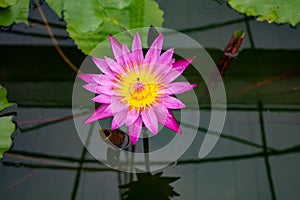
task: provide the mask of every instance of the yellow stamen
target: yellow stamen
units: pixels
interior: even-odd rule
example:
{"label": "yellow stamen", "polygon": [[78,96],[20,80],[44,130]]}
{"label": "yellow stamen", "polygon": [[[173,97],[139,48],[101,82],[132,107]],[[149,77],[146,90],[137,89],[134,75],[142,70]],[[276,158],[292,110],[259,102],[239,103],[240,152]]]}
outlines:
{"label": "yellow stamen", "polygon": [[133,70],[124,75],[120,77],[118,83],[120,86],[115,89],[119,92],[118,93],[129,106],[130,109],[137,109],[135,110],[146,109],[150,106],[158,102],[158,98],[159,96],[158,92],[160,89],[160,84],[157,83],[157,79],[150,73],[146,71],[143,71],[140,67],[139,71]]}

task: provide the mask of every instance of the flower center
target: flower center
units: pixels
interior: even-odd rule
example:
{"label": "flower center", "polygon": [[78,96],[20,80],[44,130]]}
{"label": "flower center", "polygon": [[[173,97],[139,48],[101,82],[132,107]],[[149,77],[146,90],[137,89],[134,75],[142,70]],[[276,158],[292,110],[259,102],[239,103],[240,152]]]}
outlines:
{"label": "flower center", "polygon": [[[136,82],[134,86],[133,90],[129,88],[131,94],[136,93],[142,93],[146,88],[144,83],[140,82]],[[139,78],[137,78],[137,81],[139,81]]]}
{"label": "flower center", "polygon": [[159,96],[158,91],[160,87],[156,80],[150,73],[146,72],[129,72],[129,73],[122,77],[118,81],[120,86],[115,90],[119,92],[119,96],[129,105],[129,109],[133,109],[135,108],[137,110],[141,109],[145,109],[150,106],[158,102],[158,98]]}

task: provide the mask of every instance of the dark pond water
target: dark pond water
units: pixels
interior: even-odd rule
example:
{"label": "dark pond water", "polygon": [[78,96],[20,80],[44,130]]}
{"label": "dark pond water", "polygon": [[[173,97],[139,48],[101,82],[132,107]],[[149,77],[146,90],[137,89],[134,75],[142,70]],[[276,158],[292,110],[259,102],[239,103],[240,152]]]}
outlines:
{"label": "dark pond water", "polygon": [[[57,53],[49,38],[37,34],[47,34],[44,26],[36,24],[27,29],[24,25],[14,25],[11,30],[0,33],[0,81],[9,90],[8,99],[12,102],[16,102],[19,107],[13,107],[17,113],[15,120],[18,125],[14,137],[14,146],[5,154],[0,166],[0,199],[18,200],[47,199],[99,199],[103,200],[122,199],[122,195],[126,190],[118,187],[131,182],[133,194],[138,196],[145,195],[151,199],[161,199],[160,195],[168,192],[175,195],[167,185],[173,186],[173,191],[180,194],[173,199],[292,199],[299,199],[300,159],[300,60],[300,27],[291,28],[287,25],[279,26],[246,18],[231,10],[228,6],[212,1],[179,1],[158,1],[165,14],[165,27],[183,32],[200,43],[217,63],[233,32],[242,28],[246,33],[240,52],[228,70],[224,79],[227,98],[227,114],[223,130],[220,138],[212,150],[206,157],[199,159],[198,154],[207,130],[211,114],[210,105],[200,103],[200,121],[194,141],[180,158],[169,165],[152,173],[163,172],[162,177],[173,177],[173,179],[154,178],[148,174],[137,175],[113,170],[100,162],[83,146],[73,120],[72,105],[72,95],[73,85],[76,75]],[[66,54],[78,67],[85,58],[70,40],[60,37],[58,41]],[[150,137],[149,150],[159,149],[163,145],[161,141],[170,141],[174,136],[160,135],[156,137]],[[48,8],[44,5],[47,15],[53,23],[62,24]],[[187,78],[192,82],[203,84],[191,73],[186,73]],[[66,32],[61,29],[55,29],[55,34],[66,36]],[[135,150],[143,152],[142,139]],[[99,139],[96,127],[91,133]],[[39,18],[38,13],[33,13],[32,18]],[[190,108],[185,112],[192,113],[194,109]],[[80,114],[76,119],[85,119]],[[158,190],[164,186],[165,190]],[[143,162],[140,167],[145,167]]]}

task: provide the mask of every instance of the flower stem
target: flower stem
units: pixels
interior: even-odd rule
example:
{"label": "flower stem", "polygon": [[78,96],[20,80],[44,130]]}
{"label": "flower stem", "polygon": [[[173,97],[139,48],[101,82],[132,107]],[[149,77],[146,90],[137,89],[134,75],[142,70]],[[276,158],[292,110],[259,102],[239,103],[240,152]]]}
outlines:
{"label": "flower stem", "polygon": [[132,154],[131,155],[130,170],[131,174],[130,172],[130,182],[134,181],[133,180],[133,167],[134,159],[135,145],[131,145]]}
{"label": "flower stem", "polygon": [[150,171],[150,167],[149,154],[149,137],[148,139],[147,135],[148,137],[147,130],[145,127],[143,134],[144,138],[143,139],[144,155],[145,159],[145,169],[148,173]]}

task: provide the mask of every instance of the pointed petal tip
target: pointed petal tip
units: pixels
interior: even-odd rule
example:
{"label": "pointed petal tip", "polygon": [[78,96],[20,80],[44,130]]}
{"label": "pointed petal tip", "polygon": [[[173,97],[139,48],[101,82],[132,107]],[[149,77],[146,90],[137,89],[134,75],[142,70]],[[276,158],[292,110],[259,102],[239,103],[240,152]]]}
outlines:
{"label": "pointed petal tip", "polygon": [[118,125],[113,121],[111,126],[111,130],[114,130],[118,128]]}
{"label": "pointed petal tip", "polygon": [[84,121],[84,124],[88,124],[93,122],[98,120],[91,119],[90,117],[88,118]]}
{"label": "pointed petal tip", "polygon": [[158,38],[163,38],[164,37],[163,33],[160,33],[158,36]]}
{"label": "pointed petal tip", "polygon": [[173,68],[175,69],[180,73],[181,73],[192,63],[195,58],[194,56],[193,58],[183,59],[176,61],[173,63]]}
{"label": "pointed petal tip", "polygon": [[[164,36],[161,32],[157,37],[152,44],[150,48],[153,47],[157,48],[161,48],[163,42]],[[155,47],[156,46],[158,47]]]}
{"label": "pointed petal tip", "polygon": [[108,34],[108,36],[111,43],[113,41],[116,40],[112,34]]}
{"label": "pointed petal tip", "polygon": [[86,79],[86,78],[85,74],[78,74],[77,77],[86,82],[87,82]]}
{"label": "pointed petal tip", "polygon": [[157,38],[157,42],[159,43],[162,43],[164,39],[164,36],[161,32]]}
{"label": "pointed petal tip", "polygon": [[140,37],[138,32],[136,32],[135,35],[135,37]]}
{"label": "pointed petal tip", "polygon": [[[151,131],[148,127],[148,129],[153,135],[157,135],[158,133],[158,127],[153,129],[153,127]],[[145,124],[145,126],[146,126],[146,125]]]}
{"label": "pointed petal tip", "polygon": [[192,89],[196,87],[198,85],[196,84],[191,84]]}
{"label": "pointed petal tip", "polygon": [[175,131],[179,134],[182,134],[182,132],[179,126],[177,131]]}
{"label": "pointed petal tip", "polygon": [[137,143],[138,139],[138,137],[136,137],[130,136],[131,143],[134,145]]}
{"label": "pointed petal tip", "polygon": [[99,59],[101,58],[93,57],[92,56],[92,60],[95,62]]}
{"label": "pointed petal tip", "polygon": [[153,109],[151,108],[149,109],[147,110],[149,111],[141,111],[141,115],[143,123],[148,129],[149,131],[155,135],[158,133],[158,122],[157,117]]}
{"label": "pointed petal tip", "polygon": [[121,50],[121,45],[120,43],[115,37],[110,34],[109,37],[110,44],[112,51],[113,54],[115,58],[118,58],[121,54],[122,53]]}
{"label": "pointed petal tip", "polygon": [[188,65],[187,66],[193,62],[196,57],[195,55],[194,57],[186,59],[185,59],[188,63]]}

